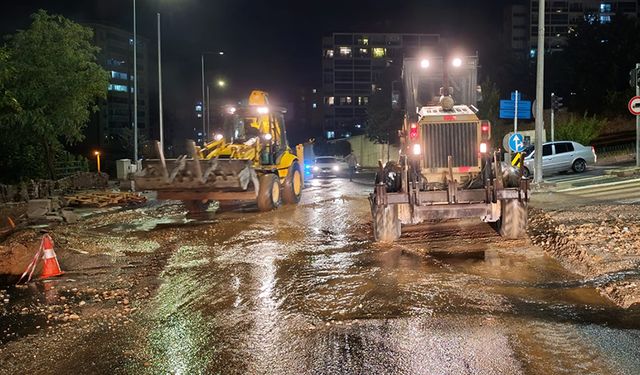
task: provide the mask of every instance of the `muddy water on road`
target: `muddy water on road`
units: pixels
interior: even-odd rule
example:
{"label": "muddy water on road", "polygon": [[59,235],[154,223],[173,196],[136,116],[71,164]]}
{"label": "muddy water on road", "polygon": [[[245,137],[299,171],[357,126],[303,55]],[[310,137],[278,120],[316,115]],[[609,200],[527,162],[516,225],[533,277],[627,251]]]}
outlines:
{"label": "muddy water on road", "polygon": [[284,207],[274,213],[231,212],[219,214],[212,223],[201,225],[175,222],[175,229],[184,239],[163,272],[158,292],[135,329],[133,349],[149,361],[149,368],[132,362],[129,372],[306,374],[310,373],[449,373],[640,374],[640,314],[636,311],[622,311],[600,297],[593,288],[597,281],[585,282],[569,274],[526,241],[502,241],[489,226],[475,223],[444,223],[429,235],[422,231],[412,231],[392,247],[370,243],[368,188],[341,180],[312,181],[299,207]]}

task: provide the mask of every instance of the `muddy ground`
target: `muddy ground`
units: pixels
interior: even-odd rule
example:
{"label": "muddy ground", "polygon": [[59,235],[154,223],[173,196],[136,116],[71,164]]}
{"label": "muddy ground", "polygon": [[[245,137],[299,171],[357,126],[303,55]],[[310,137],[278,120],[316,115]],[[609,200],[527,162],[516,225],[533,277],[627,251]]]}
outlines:
{"label": "muddy ground", "polygon": [[[610,282],[633,279],[621,267],[583,268],[586,259],[550,246],[568,236],[556,221],[569,225],[565,215],[577,215],[575,234],[593,209],[564,211],[555,206],[553,211],[532,210],[531,240],[503,241],[490,225],[461,221],[441,223],[434,227],[409,229],[395,246],[372,244],[366,196],[369,188],[336,181],[321,181],[307,189],[299,207],[283,207],[273,215],[242,208],[215,217],[189,218],[180,202],[152,202],[140,208],[102,212],[74,224],[49,227],[65,275],[47,282],[37,281],[25,286],[0,288],[0,373],[178,373],[435,373],[639,373],[640,357],[635,349],[640,342],[638,310],[619,308],[598,294],[596,288],[605,291]],[[1,246],[23,245],[28,260],[40,242],[41,227],[13,233]],[[604,221],[621,245],[628,233],[611,217]],[[542,250],[576,273],[566,271]]]}
{"label": "muddy ground", "polygon": [[542,247],[547,253],[560,261],[564,267],[589,279],[597,280],[598,290],[617,304],[625,308],[640,303],[640,205],[628,204],[624,205],[602,203],[586,204],[582,202],[573,204],[565,202],[562,206],[548,203],[542,205],[534,203],[534,207],[530,208],[530,236],[533,243]]}

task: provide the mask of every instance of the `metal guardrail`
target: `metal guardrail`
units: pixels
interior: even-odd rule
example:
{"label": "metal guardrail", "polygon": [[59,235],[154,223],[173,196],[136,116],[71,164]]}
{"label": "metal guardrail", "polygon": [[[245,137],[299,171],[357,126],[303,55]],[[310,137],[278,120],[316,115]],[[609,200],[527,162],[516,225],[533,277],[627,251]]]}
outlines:
{"label": "metal guardrail", "polygon": [[82,161],[69,161],[65,162],[58,162],[54,163],[54,171],[56,178],[63,178],[74,174],[78,172],[88,172],[88,167],[86,163]]}

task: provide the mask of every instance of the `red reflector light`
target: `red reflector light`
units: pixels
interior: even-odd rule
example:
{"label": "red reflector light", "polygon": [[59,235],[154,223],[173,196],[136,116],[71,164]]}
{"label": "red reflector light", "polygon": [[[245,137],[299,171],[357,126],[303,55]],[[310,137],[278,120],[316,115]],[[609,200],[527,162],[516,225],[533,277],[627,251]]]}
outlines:
{"label": "red reflector light", "polygon": [[489,126],[485,124],[483,124],[481,128],[481,129],[483,132],[487,132],[489,130]]}
{"label": "red reflector light", "polygon": [[456,120],[456,116],[454,115],[444,115],[443,118],[444,121],[454,121]]}
{"label": "red reflector light", "polygon": [[410,133],[409,135],[411,139],[413,139],[417,138],[418,134],[417,124],[416,123],[412,123],[410,129]]}

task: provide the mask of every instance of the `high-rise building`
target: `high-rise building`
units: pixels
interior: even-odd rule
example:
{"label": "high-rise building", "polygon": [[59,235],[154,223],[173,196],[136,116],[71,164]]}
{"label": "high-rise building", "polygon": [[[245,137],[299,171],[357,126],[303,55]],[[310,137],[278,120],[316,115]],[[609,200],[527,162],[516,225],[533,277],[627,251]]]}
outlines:
{"label": "high-rise building", "polygon": [[340,138],[361,132],[366,122],[366,107],[373,92],[377,90],[386,68],[393,64],[402,65],[403,57],[417,57],[422,51],[439,46],[440,38],[439,34],[361,33],[335,33],[323,39],[322,47],[323,87],[322,91],[323,97],[322,103],[324,116],[322,126],[325,138]]}
{"label": "high-rise building", "polygon": [[[103,149],[107,148],[112,152],[120,155],[107,155],[111,157],[132,157],[133,147],[132,139],[134,122],[133,36],[131,31],[100,24],[88,24],[94,31],[94,44],[100,48],[98,55],[98,62],[109,74],[109,82],[107,100],[100,103],[99,108],[87,130],[87,142]],[[149,60],[148,41],[138,35],[137,61],[138,115],[138,131],[140,140],[149,139],[150,134],[149,117],[149,103],[148,64]]]}
{"label": "high-rise building", "polygon": [[[611,22],[614,16],[624,16],[637,19],[639,8],[637,0],[580,0],[550,1],[546,0],[545,5],[545,26],[546,48],[552,51],[562,50],[566,44],[568,35],[575,30],[576,26],[584,20],[588,22],[605,24]],[[522,44],[527,44],[526,52],[531,58],[535,57],[537,50],[538,14],[539,0],[523,0],[516,1],[505,9],[505,33],[512,50],[517,53],[523,52]],[[524,36],[522,32],[523,27],[528,28]]]}

